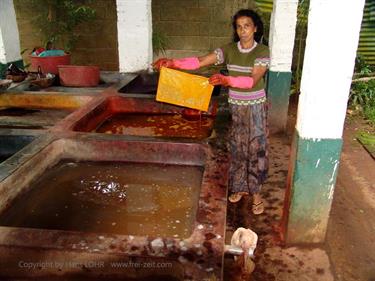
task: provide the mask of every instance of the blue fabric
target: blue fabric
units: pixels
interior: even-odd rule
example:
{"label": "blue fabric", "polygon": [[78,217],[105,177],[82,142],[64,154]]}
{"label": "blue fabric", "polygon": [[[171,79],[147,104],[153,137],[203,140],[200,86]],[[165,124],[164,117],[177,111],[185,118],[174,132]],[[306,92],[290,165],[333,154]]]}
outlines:
{"label": "blue fabric", "polygon": [[62,56],[66,54],[65,53],[63,50],[46,50],[42,52],[39,55],[39,57],[58,56]]}

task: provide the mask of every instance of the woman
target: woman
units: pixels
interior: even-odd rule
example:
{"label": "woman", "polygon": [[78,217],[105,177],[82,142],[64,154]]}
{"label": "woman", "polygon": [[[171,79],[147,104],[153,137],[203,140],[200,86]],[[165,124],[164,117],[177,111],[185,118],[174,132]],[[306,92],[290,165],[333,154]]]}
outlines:
{"label": "woman", "polygon": [[260,214],[265,210],[260,193],[261,187],[268,175],[268,153],[267,149],[268,143],[267,139],[268,135],[266,94],[264,89],[265,85],[263,79],[269,65],[269,51],[267,47],[259,43],[263,35],[263,24],[259,16],[252,10],[245,9],[237,12],[233,18],[234,42],[217,49],[213,53],[200,57],[192,57],[180,59],[170,59],[164,58],[160,59],[153,64],[156,69],[160,69],[162,66],[171,68],[191,70],[214,64],[216,65],[225,63],[229,72],[229,76],[215,74],[208,79],[212,85],[221,85],[229,87],[229,104],[232,116],[232,121],[230,138],[231,160],[229,182],[229,188],[232,193],[229,197],[229,201],[233,203],[240,201],[242,197],[251,194],[253,198],[252,210],[254,214]]}

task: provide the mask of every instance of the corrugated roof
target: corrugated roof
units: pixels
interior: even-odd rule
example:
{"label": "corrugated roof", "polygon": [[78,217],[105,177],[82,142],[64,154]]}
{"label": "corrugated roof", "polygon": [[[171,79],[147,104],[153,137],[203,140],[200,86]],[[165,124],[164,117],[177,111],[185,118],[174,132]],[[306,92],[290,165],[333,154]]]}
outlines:
{"label": "corrugated roof", "polygon": [[366,62],[372,65],[375,65],[375,0],[366,0],[361,29],[360,36],[357,53],[363,56]]}
{"label": "corrugated roof", "polygon": [[260,12],[266,13],[270,13],[272,12],[273,4],[273,0],[255,0],[256,6],[262,11]]}
{"label": "corrugated roof", "polygon": [[370,3],[369,11],[370,15],[370,21],[375,21],[375,1],[369,1]]}

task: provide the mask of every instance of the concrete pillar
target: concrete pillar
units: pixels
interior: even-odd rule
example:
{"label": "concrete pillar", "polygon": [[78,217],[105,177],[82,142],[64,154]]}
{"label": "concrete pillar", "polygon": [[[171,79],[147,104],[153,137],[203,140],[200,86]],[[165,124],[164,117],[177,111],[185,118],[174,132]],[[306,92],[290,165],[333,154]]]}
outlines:
{"label": "concrete pillar", "polygon": [[271,104],[271,108],[269,114],[269,121],[272,133],[284,131],[286,126],[288,110],[291,79],[292,75],[291,71],[297,15],[298,0],[274,0],[271,18],[270,35],[270,44],[271,64],[268,79],[267,91],[269,100]]}
{"label": "concrete pillar", "polygon": [[19,66],[23,66],[23,64],[20,52],[20,48],[19,35],[14,7],[13,0],[1,0],[0,3],[0,77],[3,75],[4,71],[10,63],[14,63]]}
{"label": "concrete pillar", "polygon": [[119,68],[120,72],[134,72],[149,68],[150,64],[152,61],[152,23],[151,0],[116,0],[117,8],[117,22],[118,38],[119,60]]}
{"label": "concrete pillar", "polygon": [[288,244],[311,243],[319,243],[324,242],[339,164],[342,144],[342,135],[347,105],[359,36],[365,0],[311,0],[308,21],[308,30],[298,110],[296,130],[292,150],[292,154],[283,219],[285,239]]}

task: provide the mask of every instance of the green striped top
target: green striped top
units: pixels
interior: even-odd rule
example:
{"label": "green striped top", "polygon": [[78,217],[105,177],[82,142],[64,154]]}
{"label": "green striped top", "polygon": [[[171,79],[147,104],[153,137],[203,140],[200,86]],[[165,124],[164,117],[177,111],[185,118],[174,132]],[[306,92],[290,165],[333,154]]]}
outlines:
{"label": "green striped top", "polygon": [[[254,66],[262,66],[269,67],[270,61],[269,54],[269,50],[267,46],[254,42],[254,45],[248,49],[243,49],[240,44],[240,41],[235,43],[231,43],[215,50],[216,57],[217,59],[216,64],[226,64],[230,76],[250,76]],[[244,89],[229,87],[229,103],[244,105],[266,102],[265,84],[263,78],[259,82],[250,89]]]}

